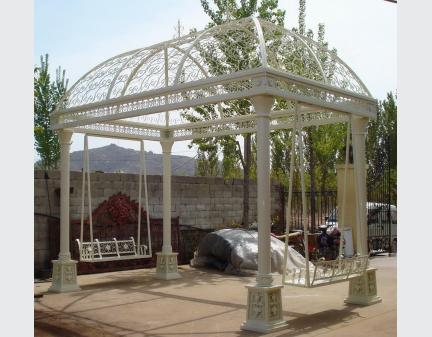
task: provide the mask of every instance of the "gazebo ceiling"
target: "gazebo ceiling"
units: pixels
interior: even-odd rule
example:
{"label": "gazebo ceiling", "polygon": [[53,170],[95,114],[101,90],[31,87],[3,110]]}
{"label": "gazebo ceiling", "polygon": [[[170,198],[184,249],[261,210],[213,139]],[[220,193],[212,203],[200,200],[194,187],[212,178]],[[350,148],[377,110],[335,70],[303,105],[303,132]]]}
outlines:
{"label": "gazebo ceiling", "polygon": [[[188,127],[180,120],[175,121],[167,114],[162,114],[158,121],[140,118],[139,116],[159,114],[165,112],[181,111],[205,104],[219,104],[233,99],[246,98],[261,94],[267,94],[287,100],[300,102],[308,112],[329,113],[341,117],[344,112],[370,117],[376,115],[376,102],[360,79],[339,57],[317,42],[276,25],[260,19],[250,17],[217,26],[145,48],[135,50],[118,55],[96,66],[76,82],[67,92],[52,116],[53,129],[74,128],[76,132],[95,130],[113,132],[121,127],[131,129],[119,132],[149,139],[160,137],[160,131],[183,128],[185,133]],[[225,125],[226,118],[222,117],[212,122],[216,125]],[[243,123],[252,117],[244,116],[239,118]]]}

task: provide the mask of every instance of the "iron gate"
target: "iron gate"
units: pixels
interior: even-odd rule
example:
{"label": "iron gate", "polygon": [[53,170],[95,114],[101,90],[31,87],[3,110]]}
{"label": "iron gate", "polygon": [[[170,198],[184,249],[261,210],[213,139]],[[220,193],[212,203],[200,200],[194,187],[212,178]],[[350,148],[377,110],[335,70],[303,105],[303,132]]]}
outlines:
{"label": "iron gate", "polygon": [[383,143],[375,155],[374,166],[368,168],[367,199],[368,200],[367,207],[368,239],[369,250],[373,253],[384,252],[392,253],[397,251],[397,213],[395,196],[392,196],[391,171],[390,161],[391,151],[390,137],[385,137]]}

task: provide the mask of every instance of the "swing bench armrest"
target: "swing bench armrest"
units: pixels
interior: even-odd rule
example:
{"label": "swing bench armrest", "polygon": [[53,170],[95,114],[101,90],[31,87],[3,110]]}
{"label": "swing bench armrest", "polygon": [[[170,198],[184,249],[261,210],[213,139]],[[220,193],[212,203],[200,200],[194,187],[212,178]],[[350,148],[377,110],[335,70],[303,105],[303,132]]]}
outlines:
{"label": "swing bench armrest", "polygon": [[141,255],[147,255],[148,246],[146,245],[140,245],[138,248],[138,254]]}

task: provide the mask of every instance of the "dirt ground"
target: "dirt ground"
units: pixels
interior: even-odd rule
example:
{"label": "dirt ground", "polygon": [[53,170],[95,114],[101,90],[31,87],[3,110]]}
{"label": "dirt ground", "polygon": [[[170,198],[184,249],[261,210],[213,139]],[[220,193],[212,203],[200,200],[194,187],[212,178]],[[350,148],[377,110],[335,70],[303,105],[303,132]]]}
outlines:
{"label": "dirt ground", "polygon": [[[225,336],[258,336],[259,334],[240,330],[240,326],[246,317],[246,299],[247,291],[244,286],[253,282],[255,277],[238,277],[221,273],[213,270],[195,269],[188,266],[179,266],[183,278],[178,280],[164,281],[153,279],[154,269],[148,269],[79,276],[78,281],[82,291],[58,294],[46,293],[50,283],[35,283],[35,294],[44,295],[35,299],[35,336],[58,336],[67,337],[90,336]],[[285,286],[282,292],[284,317],[288,322],[288,328],[265,336],[351,336],[396,336],[397,314],[396,285],[396,257],[378,256],[371,259],[371,265],[377,268],[378,294],[383,299],[381,303],[365,307],[343,304],[348,292],[348,282],[310,289]],[[281,284],[281,275],[275,275],[275,284]]]}

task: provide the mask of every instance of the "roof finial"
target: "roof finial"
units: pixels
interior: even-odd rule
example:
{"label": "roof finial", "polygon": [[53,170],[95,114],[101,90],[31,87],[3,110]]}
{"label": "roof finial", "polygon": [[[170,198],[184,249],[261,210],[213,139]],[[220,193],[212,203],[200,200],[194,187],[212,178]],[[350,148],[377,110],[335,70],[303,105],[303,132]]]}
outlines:
{"label": "roof finial", "polygon": [[179,18],[176,26],[174,26],[175,32],[174,38],[179,38],[183,35],[184,27],[185,26],[182,26],[180,21]]}

